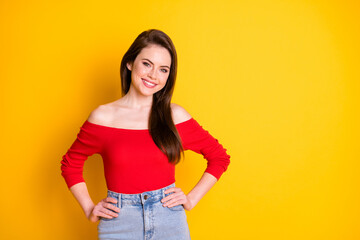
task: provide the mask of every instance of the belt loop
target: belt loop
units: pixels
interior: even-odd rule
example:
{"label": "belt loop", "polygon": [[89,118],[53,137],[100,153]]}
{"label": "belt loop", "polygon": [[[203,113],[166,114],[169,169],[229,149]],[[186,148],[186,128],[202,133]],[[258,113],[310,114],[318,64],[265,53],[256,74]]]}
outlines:
{"label": "belt loop", "polygon": [[121,194],[120,192],[118,195],[118,205],[121,210],[122,207]]}
{"label": "belt loop", "polygon": [[164,199],[165,195],[164,191],[165,191],[163,187],[161,190],[162,196]]}

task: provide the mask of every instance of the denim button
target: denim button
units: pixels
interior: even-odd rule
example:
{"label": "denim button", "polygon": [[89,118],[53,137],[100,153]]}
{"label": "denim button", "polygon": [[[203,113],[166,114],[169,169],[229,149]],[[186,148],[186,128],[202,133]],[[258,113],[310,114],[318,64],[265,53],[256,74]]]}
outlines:
{"label": "denim button", "polygon": [[148,199],[148,195],[144,195],[144,198],[145,200]]}

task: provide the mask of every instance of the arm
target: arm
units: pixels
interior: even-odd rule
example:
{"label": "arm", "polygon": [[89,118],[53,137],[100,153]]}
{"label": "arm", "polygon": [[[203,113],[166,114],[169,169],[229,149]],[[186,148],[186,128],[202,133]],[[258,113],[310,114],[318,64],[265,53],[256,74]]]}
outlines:
{"label": "arm", "polygon": [[[179,187],[170,188],[164,193],[175,192],[162,199],[163,205],[168,207],[172,207],[177,205],[182,204],[186,210],[191,210],[201,199],[216,183],[227,168],[230,162],[230,156],[216,138],[215,138],[194,119],[187,122],[187,125],[182,125],[177,128],[181,137],[184,150],[191,150],[197,153],[202,154],[207,161],[207,168],[199,181],[191,191],[186,196]],[[183,122],[177,119],[188,119],[192,117],[185,109],[178,105],[172,104],[175,122]]]}
{"label": "arm", "polygon": [[[115,203],[118,201],[114,198],[108,197],[104,199],[102,199],[96,206],[91,199],[85,182],[81,182],[81,183],[76,184],[71,187],[70,190],[82,208],[87,218],[92,222],[96,222],[102,217],[108,218],[117,217],[117,213],[115,213],[112,211],[118,212],[121,210],[110,203]],[[110,209],[114,211],[108,210]]]}
{"label": "arm", "polygon": [[[110,203],[116,203],[116,199],[112,198],[105,198],[95,205],[91,199],[83,176],[83,169],[84,163],[88,158],[90,156],[96,153],[101,153],[103,148],[104,139],[105,133],[84,122],[79,131],[75,140],[67,152],[63,155],[61,163],[61,173],[64,178],[69,189],[82,208],[86,216],[90,221],[95,222],[101,217],[110,218],[115,217],[118,215],[108,209],[111,209],[117,212],[120,210]],[[94,110],[90,115],[89,120],[94,116]]]}
{"label": "arm", "polygon": [[172,194],[162,199],[161,202],[166,202],[163,206],[171,208],[172,207],[181,204],[183,204],[184,208],[185,209],[189,211],[194,207],[208,191],[214,186],[218,179],[209,173],[205,172],[204,173],[199,181],[191,191],[186,195],[183,193],[181,189],[176,187],[167,189],[164,193],[174,192],[174,194]]}
{"label": "arm", "polygon": [[76,184],[71,187],[70,190],[80,205],[82,207],[83,211],[88,219],[94,207],[94,204],[90,197],[85,181],[80,183]]}
{"label": "arm", "polygon": [[216,177],[206,172],[202,175],[202,176],[198,183],[195,186],[187,195],[187,203],[184,204],[184,208],[187,210],[191,210],[201,199],[215,184],[217,181]]}

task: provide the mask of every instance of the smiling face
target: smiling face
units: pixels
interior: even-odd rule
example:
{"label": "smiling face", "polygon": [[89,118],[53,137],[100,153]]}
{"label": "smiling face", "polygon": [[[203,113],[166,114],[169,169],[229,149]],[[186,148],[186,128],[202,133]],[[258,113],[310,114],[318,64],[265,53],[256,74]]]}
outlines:
{"label": "smiling face", "polygon": [[157,45],[151,44],[140,51],[133,63],[127,63],[127,67],[131,72],[131,81],[130,92],[132,88],[142,95],[149,96],[161,90],[165,85],[167,81],[170,71],[171,61],[171,56],[167,49],[161,46]]}

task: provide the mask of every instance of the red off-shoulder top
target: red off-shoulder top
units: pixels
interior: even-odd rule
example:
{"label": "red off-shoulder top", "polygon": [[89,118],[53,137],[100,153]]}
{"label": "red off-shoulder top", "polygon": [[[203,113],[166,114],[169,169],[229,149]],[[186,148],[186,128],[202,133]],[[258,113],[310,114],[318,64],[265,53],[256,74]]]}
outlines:
{"label": "red off-shoulder top", "polygon": [[[83,166],[88,157],[94,154],[100,154],[103,160],[106,183],[109,190],[120,193],[131,194],[159,189],[169,185],[175,182],[175,165],[168,162],[168,158],[156,145],[152,139],[148,129],[128,129],[99,125],[85,120],[80,129],[75,140],[61,160],[61,174],[64,178],[68,188],[80,182],[85,182],[83,176]],[[221,144],[192,117],[190,119],[175,125],[180,136],[184,150],[191,150],[202,155],[207,161],[207,166],[205,171],[211,174],[218,179],[227,168],[230,162],[230,155],[226,154],[227,149],[223,148]]]}

